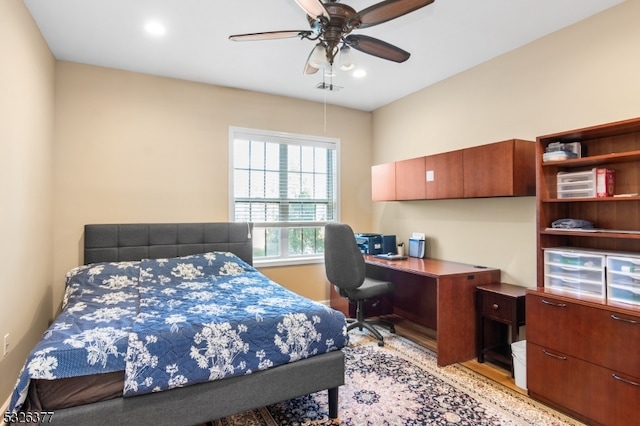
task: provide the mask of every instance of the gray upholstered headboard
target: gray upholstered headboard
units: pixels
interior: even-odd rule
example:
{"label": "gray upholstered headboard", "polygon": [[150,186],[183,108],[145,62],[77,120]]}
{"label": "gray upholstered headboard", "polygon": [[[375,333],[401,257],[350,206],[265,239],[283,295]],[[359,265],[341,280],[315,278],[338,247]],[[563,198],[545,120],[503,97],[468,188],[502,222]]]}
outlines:
{"label": "gray upholstered headboard", "polygon": [[228,251],[235,254],[246,262],[252,265],[253,257],[253,246],[251,235],[253,224],[245,222],[236,223],[228,222],[214,223],[110,224],[91,224],[85,225],[84,239],[84,263],[107,262],[138,260],[146,258],[168,258],[213,251]]}

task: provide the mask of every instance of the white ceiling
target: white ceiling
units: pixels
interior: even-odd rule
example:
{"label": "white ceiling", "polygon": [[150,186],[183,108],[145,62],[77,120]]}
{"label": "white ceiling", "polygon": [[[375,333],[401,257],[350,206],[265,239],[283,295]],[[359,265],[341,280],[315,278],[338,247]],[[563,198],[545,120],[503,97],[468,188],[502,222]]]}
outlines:
{"label": "white ceiling", "polygon": [[[367,70],[366,78],[357,79],[348,72],[338,71],[332,83],[344,87],[338,92],[327,92],[314,87],[323,80],[321,74],[303,75],[303,66],[315,42],[296,38],[264,41],[236,42],[228,40],[228,35],[264,31],[309,29],[304,11],[292,0],[24,0],[56,59],[281,95],[370,111],[613,6],[624,0],[437,0],[431,5],[386,23],[353,32],[378,38],[411,52],[410,60],[400,64],[376,58],[354,50],[358,67]],[[163,37],[155,38],[147,34],[143,27],[149,18],[164,22],[167,30]],[[378,2],[373,0],[345,0],[357,11]]]}

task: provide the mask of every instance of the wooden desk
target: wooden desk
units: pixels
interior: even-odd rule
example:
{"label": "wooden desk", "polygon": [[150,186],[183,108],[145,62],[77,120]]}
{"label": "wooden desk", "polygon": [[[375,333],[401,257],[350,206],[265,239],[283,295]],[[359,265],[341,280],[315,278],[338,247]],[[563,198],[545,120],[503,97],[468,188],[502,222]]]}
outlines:
{"label": "wooden desk", "polygon": [[[471,359],[476,356],[476,323],[475,292],[478,285],[500,282],[501,274],[499,269],[485,268],[454,262],[432,259],[409,258],[405,260],[391,261],[376,258],[370,255],[364,255],[367,266],[367,277],[390,281],[395,284],[395,292],[382,298],[376,310],[364,308],[368,316],[388,314],[395,314],[427,327],[436,331],[438,365],[442,366]],[[349,305],[331,288],[331,306],[342,311],[346,315],[352,316]]]}

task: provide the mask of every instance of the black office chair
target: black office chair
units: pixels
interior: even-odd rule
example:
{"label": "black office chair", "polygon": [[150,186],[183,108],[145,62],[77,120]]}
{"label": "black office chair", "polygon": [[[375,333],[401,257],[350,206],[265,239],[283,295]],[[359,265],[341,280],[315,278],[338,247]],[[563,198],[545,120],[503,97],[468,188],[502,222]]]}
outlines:
{"label": "black office chair", "polygon": [[356,319],[349,317],[347,331],[357,327],[360,331],[365,327],[377,338],[379,346],[384,346],[383,337],[374,325],[382,326],[388,329],[391,333],[395,333],[394,325],[390,322],[382,320],[365,320],[364,303],[367,299],[392,292],[394,288],[393,283],[365,277],[365,264],[363,256],[356,242],[354,234],[350,226],[346,224],[336,223],[325,224],[325,242],[324,253],[326,276],[329,281],[341,296],[356,304]]}

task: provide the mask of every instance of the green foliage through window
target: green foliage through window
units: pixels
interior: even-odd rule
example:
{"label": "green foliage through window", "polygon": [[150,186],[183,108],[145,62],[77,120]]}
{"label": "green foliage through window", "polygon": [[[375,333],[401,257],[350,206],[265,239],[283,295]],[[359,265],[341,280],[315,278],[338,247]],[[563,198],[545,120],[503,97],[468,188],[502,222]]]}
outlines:
{"label": "green foliage through window", "polygon": [[324,223],[337,220],[338,204],[337,190],[338,184],[338,140],[318,137],[277,133],[248,129],[230,128],[230,147],[232,172],[231,181],[231,214],[234,220],[254,222],[254,257],[283,259],[313,256],[324,252]]}

